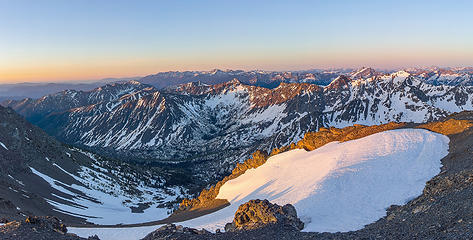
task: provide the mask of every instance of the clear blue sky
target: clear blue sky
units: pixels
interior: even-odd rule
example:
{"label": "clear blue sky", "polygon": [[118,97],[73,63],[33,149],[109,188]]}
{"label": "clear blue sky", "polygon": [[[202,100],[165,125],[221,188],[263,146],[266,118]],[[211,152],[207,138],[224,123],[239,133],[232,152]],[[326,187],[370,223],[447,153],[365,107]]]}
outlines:
{"label": "clear blue sky", "polygon": [[473,66],[473,1],[353,1],[280,1],[276,0],[230,1],[192,1],[178,0],[174,1],[64,0],[57,1],[39,0],[0,0],[0,82],[61,80],[142,75],[150,74],[158,71],[195,69],[208,70],[214,68],[284,70],[315,68],[372,66],[382,68],[437,65],[444,66]]}

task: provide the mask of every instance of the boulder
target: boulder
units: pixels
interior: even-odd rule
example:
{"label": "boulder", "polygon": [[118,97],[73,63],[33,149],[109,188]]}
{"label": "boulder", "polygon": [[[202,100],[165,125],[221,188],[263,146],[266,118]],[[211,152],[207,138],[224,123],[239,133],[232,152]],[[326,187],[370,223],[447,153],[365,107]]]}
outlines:
{"label": "boulder", "polygon": [[279,224],[293,228],[297,230],[302,230],[304,226],[303,222],[297,217],[296,209],[290,203],[283,206],[271,203],[267,200],[258,200],[252,200],[239,206],[232,223],[227,223],[225,227],[225,231],[230,232],[242,230],[249,230],[264,227],[270,224]]}

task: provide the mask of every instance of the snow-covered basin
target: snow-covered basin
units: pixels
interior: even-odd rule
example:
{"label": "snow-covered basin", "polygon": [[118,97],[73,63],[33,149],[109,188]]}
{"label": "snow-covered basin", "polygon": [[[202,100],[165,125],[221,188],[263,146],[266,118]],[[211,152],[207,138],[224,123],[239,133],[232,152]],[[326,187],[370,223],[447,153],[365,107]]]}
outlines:
{"label": "snow-covered basin", "polygon": [[[266,199],[281,205],[288,203],[294,204],[299,216],[305,223],[304,231],[331,232],[356,230],[386,215],[386,208],[393,204],[403,204],[421,194],[426,182],[440,172],[441,159],[448,154],[449,137],[421,129],[403,129],[378,133],[359,139],[341,143],[333,142],[310,152],[298,149],[279,154],[272,157],[263,165],[255,169],[251,169],[241,176],[226,183],[221,187],[218,198],[230,200],[230,206],[211,214],[179,223],[185,226],[210,230],[223,229],[225,224],[232,221],[235,212],[239,205],[252,199]],[[70,232],[86,237],[97,234],[102,240],[129,240],[140,239],[161,226],[148,226],[129,228],[68,228]]]}
{"label": "snow-covered basin", "polygon": [[[60,212],[65,212],[69,214],[85,218],[89,221],[98,224],[117,224],[121,223],[126,224],[140,223],[152,221],[159,219],[165,219],[168,215],[168,210],[164,208],[156,208],[157,203],[152,205],[148,208],[143,210],[143,213],[133,213],[130,208],[122,203],[130,198],[123,196],[117,196],[105,193],[99,190],[86,188],[86,187],[73,184],[69,186],[70,188],[83,193],[87,196],[92,197],[100,202],[94,202],[89,199],[78,196],[75,193],[64,187],[65,184],[42,173],[35,169],[30,167],[33,173],[37,175],[50,184],[55,189],[66,194],[74,197],[72,201],[57,195],[55,196],[75,205],[71,205],[63,204],[49,199],[45,199],[47,202],[56,207],[54,210]],[[106,179],[102,178],[98,178],[92,183],[97,184],[103,183]],[[54,165],[78,180],[80,180],[80,178],[67,172],[58,166]]]}
{"label": "snow-covered basin", "polygon": [[227,199],[232,205],[217,212],[180,223],[185,226],[214,230],[218,228],[223,229],[225,224],[232,221],[238,206],[252,199],[267,199],[273,203],[283,205],[289,203],[294,205],[300,218],[306,224],[303,231],[332,232],[358,230],[384,216],[388,207],[394,204],[404,204],[422,193],[425,183],[440,172],[441,159],[448,154],[449,137],[421,129],[404,129],[381,132],[360,139],[344,142],[333,142],[310,152],[299,149],[293,150],[273,156],[263,165],[255,169],[250,169],[237,178],[229,181],[222,186],[216,198]]}

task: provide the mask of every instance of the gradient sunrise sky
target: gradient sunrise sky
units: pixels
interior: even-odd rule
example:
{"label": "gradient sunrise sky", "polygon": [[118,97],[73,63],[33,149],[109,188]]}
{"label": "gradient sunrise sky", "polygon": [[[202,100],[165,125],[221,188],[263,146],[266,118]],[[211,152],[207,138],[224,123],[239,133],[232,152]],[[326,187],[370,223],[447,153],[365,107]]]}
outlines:
{"label": "gradient sunrise sky", "polygon": [[237,1],[181,0],[177,1],[61,0],[56,1],[40,0],[0,0],[0,82],[83,80],[110,77],[141,76],[167,70],[209,70],[214,68],[231,69],[296,70],[305,69],[371,66],[378,68],[393,68],[419,66],[473,66],[473,1],[402,0],[392,1],[316,1],[243,0]]}

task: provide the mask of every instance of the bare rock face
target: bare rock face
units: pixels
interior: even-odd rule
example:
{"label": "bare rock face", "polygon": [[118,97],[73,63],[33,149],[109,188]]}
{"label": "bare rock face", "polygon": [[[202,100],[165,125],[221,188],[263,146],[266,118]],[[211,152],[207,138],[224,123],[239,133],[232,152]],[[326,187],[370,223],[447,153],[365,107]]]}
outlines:
{"label": "bare rock face", "polygon": [[298,230],[302,230],[304,226],[303,222],[298,218],[296,210],[290,203],[283,206],[271,203],[267,200],[258,200],[252,200],[240,206],[235,214],[233,222],[226,225],[224,229],[228,232],[243,230],[249,230],[264,227],[270,224],[281,224],[292,227]]}

